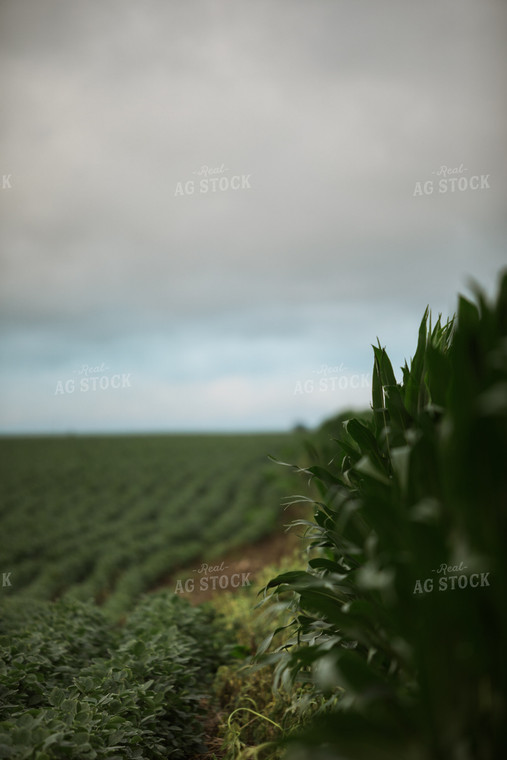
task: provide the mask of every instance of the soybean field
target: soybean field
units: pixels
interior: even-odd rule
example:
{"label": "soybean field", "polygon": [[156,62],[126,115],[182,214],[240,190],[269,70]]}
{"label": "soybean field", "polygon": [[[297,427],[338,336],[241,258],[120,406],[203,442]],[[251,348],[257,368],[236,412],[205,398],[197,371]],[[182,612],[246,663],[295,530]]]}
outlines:
{"label": "soybean field", "polygon": [[84,601],[91,598],[116,614],[126,611],[141,593],[150,589],[175,570],[199,561],[218,562],[226,551],[254,541],[273,530],[281,513],[280,500],[287,495],[287,470],[272,463],[267,456],[294,458],[301,442],[297,433],[280,434],[226,435],[80,436],[9,438],[0,439],[0,522],[1,532],[0,573],[6,583],[0,593],[41,600],[65,597]]}

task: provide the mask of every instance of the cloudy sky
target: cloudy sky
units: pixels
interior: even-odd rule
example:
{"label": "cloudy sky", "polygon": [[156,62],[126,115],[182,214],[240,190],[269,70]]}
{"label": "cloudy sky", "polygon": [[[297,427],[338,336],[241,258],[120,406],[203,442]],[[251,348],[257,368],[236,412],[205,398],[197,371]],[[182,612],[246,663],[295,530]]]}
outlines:
{"label": "cloudy sky", "polygon": [[501,0],[363,1],[305,0],[0,0],[0,66],[2,117],[0,140],[0,432],[176,431],[285,429],[299,422],[312,426],[339,409],[369,405],[373,341],[386,346],[396,368],[414,353],[417,327],[426,305],[449,316],[473,277],[493,294],[500,269],[506,264],[507,135],[507,4]]}

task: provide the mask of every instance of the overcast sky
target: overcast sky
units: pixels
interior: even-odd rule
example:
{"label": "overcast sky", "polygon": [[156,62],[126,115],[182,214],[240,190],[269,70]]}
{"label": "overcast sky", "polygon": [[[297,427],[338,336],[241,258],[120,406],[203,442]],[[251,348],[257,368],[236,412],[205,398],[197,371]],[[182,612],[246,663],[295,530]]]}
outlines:
{"label": "overcast sky", "polygon": [[502,0],[367,1],[311,0],[145,0],[0,0],[1,143],[0,432],[176,431],[285,429],[298,422],[313,425],[344,408],[369,405],[372,349],[378,335],[397,368],[414,353],[417,328],[426,305],[448,317],[473,277],[491,294],[506,258],[507,194],[507,4]]}

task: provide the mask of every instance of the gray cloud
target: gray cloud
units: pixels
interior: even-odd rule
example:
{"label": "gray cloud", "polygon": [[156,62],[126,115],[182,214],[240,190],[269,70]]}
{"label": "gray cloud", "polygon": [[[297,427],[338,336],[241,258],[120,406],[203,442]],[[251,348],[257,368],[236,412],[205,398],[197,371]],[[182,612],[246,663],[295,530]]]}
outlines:
{"label": "gray cloud", "polygon": [[[448,313],[471,274],[491,289],[505,258],[506,156],[505,50],[506,6],[494,1],[407,3],[283,2],[75,2],[15,0],[0,6],[0,67],[6,118],[0,150],[0,175],[12,175],[12,188],[1,190],[2,243],[0,305],[4,386],[29,388],[39,370],[51,373],[96,355],[134,364],[155,382],[165,373],[161,354],[171,346],[182,377],[190,377],[197,353],[215,375],[230,376],[234,351],[246,382],[263,370],[279,380],[282,366],[296,371],[306,361],[331,363],[333,350],[346,362],[369,362],[369,345],[379,333],[401,359],[413,349],[411,337],[426,304]],[[463,176],[488,175],[490,189],[414,197],[416,182],[435,181],[442,166],[464,167]],[[175,191],[204,166],[225,167],[223,177],[246,176],[250,188],[180,196]],[[128,426],[132,412],[111,400],[111,410]],[[152,402],[148,391],[137,400],[148,420]],[[34,402],[26,408],[25,424],[41,419]],[[191,404],[185,408],[189,426],[197,424]],[[241,425],[241,396],[232,417]],[[24,367],[23,384],[13,367]]]}

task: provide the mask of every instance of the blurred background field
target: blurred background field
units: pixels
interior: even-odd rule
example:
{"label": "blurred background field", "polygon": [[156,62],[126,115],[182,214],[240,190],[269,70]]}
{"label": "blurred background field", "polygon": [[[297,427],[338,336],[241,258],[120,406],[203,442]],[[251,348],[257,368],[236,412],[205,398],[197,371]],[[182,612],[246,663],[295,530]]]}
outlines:
{"label": "blurred background field", "polygon": [[84,600],[92,598],[109,610],[121,613],[130,607],[139,594],[154,587],[176,570],[203,562],[220,564],[225,553],[258,540],[275,529],[282,513],[280,502],[286,494],[292,473],[268,460],[268,455],[294,462],[302,446],[303,432],[281,434],[233,435],[74,436],[62,437],[2,438],[0,444],[1,571],[8,574],[11,585],[1,591],[21,598],[52,599],[63,596]]}

